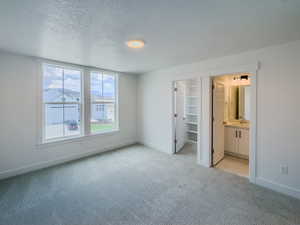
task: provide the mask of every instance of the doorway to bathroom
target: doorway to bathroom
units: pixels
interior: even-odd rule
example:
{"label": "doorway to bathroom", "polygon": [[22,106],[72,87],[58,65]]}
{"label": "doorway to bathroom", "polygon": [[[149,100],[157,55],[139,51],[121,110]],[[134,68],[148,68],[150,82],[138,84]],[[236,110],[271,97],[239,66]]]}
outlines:
{"label": "doorway to bathroom", "polygon": [[251,121],[250,116],[251,108],[251,90],[250,92],[251,84],[251,74],[245,73],[239,74],[231,74],[213,77],[212,80],[212,88],[211,92],[212,106],[211,112],[212,112],[211,120],[212,126],[211,136],[212,140],[211,157],[211,166],[240,176],[249,177],[249,151],[250,147],[249,134],[251,127]]}

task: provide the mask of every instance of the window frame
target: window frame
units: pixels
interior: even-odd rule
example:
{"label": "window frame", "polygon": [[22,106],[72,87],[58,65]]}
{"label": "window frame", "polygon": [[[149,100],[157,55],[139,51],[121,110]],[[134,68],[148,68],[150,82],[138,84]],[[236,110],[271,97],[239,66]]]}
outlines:
{"label": "window frame", "polygon": [[[66,143],[81,140],[84,138],[92,136],[102,136],[107,134],[111,134],[119,131],[119,74],[113,71],[99,69],[97,68],[88,67],[53,61],[42,60],[38,60],[41,67],[38,70],[38,96],[37,100],[38,102],[37,106],[38,110],[38,118],[37,141],[38,145],[43,145],[59,143]],[[48,65],[60,68],[80,71],[81,77],[81,99],[80,103],[75,102],[80,106],[80,134],[76,135],[54,138],[46,138],[46,128],[45,124],[46,120],[45,115],[45,111],[44,92],[43,94],[44,86],[44,67]],[[92,72],[106,73],[115,77],[115,127],[114,129],[101,132],[92,133],[90,128],[91,112],[91,104],[92,104],[90,92],[91,92],[90,87],[90,76]],[[69,103],[58,103],[61,104],[71,104]]]}
{"label": "window frame", "polygon": [[[84,78],[83,80],[84,74],[84,70],[80,67],[76,66],[72,66],[65,64],[58,63],[44,62],[41,67],[41,75],[40,73],[41,80],[40,85],[41,83],[41,98],[40,102],[41,106],[41,113],[42,123],[41,121],[42,129],[42,143],[48,143],[67,140],[76,138],[84,136],[84,129],[85,125],[84,116],[84,104],[85,106],[84,99]],[[69,104],[78,104],[80,108],[80,133],[76,135],[65,136],[61,137],[53,138],[46,138],[46,127],[45,108],[46,104],[50,104],[45,102],[44,101],[44,67],[47,67],[45,66],[50,66],[62,69],[63,70],[75,70],[80,72],[80,79],[81,85],[80,89],[81,91],[80,99],[81,99],[80,103],[76,102],[77,103],[66,102],[68,103],[62,102],[56,102],[55,104],[63,105],[64,104],[68,105]],[[52,105],[55,102],[51,102]]]}
{"label": "window frame", "polygon": [[[89,116],[89,121],[88,119],[89,125],[89,132],[88,130],[89,135],[95,135],[117,131],[119,130],[118,102],[118,74],[114,72],[103,70],[91,69],[93,70],[89,70],[89,94],[89,111],[90,109]],[[92,101],[91,94],[91,86],[90,88],[91,80],[91,74],[93,73],[101,73],[102,75],[102,83],[103,81],[103,75],[106,73],[108,75],[114,76],[115,84],[114,91],[115,95],[114,106],[114,114],[115,126],[114,128],[110,130],[94,132],[92,134],[91,129],[91,110],[92,104],[102,104],[97,101]],[[104,90],[103,89],[103,82],[102,85],[102,94]]]}

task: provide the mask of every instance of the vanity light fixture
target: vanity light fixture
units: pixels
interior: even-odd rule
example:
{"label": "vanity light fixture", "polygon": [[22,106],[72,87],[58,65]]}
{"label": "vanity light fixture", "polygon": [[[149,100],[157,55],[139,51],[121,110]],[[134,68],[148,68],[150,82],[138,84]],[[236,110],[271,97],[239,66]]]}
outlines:
{"label": "vanity light fixture", "polygon": [[233,80],[236,81],[248,80],[248,75],[242,75],[240,76],[235,76],[234,75]]}
{"label": "vanity light fixture", "polygon": [[244,75],[242,74],[238,76],[234,76],[233,79],[233,84],[236,85],[249,85],[249,77],[248,75]]}
{"label": "vanity light fixture", "polygon": [[248,80],[248,75],[241,75],[240,80]]}
{"label": "vanity light fixture", "polygon": [[130,48],[139,49],[144,47],[145,46],[145,42],[142,40],[130,40],[126,42],[126,45]]}

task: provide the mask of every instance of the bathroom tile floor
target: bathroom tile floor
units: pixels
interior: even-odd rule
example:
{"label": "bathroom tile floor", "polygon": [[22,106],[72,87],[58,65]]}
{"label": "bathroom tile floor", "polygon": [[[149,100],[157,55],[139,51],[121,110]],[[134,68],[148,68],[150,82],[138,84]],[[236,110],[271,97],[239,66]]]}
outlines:
{"label": "bathroom tile floor", "polygon": [[245,159],[242,159],[227,155],[225,155],[225,158],[214,167],[221,170],[231,173],[244,177],[248,177],[249,173],[249,161]]}

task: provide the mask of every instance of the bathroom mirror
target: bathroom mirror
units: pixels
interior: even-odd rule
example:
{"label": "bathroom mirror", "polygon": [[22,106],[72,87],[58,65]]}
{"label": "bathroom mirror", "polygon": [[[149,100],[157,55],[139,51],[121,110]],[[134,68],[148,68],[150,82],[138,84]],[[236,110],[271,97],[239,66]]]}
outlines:
{"label": "bathroom mirror", "polygon": [[250,86],[239,86],[239,119],[244,120],[250,121]]}
{"label": "bathroom mirror", "polygon": [[242,86],[231,86],[229,90],[229,105],[228,103],[229,110],[228,108],[229,114],[229,119],[232,121],[238,120],[245,121],[249,121],[250,119],[250,86],[240,85]]}

